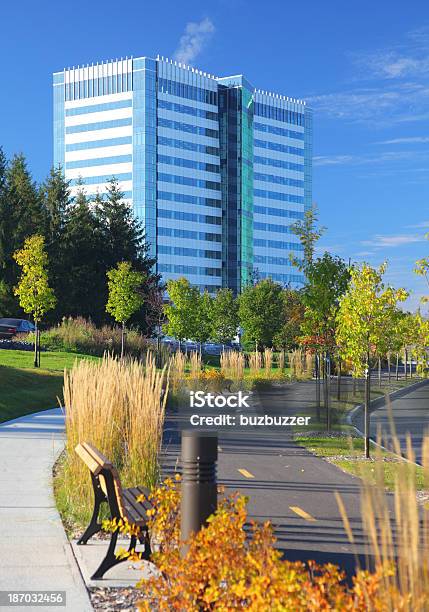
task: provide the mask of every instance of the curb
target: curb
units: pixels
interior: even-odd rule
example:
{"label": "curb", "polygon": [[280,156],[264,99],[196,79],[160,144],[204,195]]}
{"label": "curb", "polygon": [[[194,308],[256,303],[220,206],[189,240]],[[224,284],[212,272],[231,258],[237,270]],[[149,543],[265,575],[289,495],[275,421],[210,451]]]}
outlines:
{"label": "curb", "polygon": [[[386,404],[386,399],[390,400],[394,400],[407,394],[419,388],[429,384],[429,380],[425,379],[392,392],[392,393],[376,398],[370,402],[370,413]],[[346,423],[352,427],[357,432],[359,436],[364,437],[364,433],[355,425],[354,420],[360,412],[361,413],[364,409],[364,404],[360,404],[355,407],[347,414]],[[376,446],[399,457],[405,461],[421,467],[421,464],[411,461],[380,444],[375,441],[371,435],[369,440]]]}

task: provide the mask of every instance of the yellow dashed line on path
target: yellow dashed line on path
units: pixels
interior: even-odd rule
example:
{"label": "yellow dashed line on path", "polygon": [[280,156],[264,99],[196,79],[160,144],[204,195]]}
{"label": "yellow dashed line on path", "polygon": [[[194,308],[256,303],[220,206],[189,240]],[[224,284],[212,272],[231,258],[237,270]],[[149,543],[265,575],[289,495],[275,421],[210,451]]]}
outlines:
{"label": "yellow dashed line on path", "polygon": [[314,518],[314,517],[298,506],[289,506],[290,510],[291,510],[299,516],[304,519],[311,522],[315,522],[317,519]]}
{"label": "yellow dashed line on path", "polygon": [[239,468],[238,470],[244,477],[249,478],[254,478],[255,476],[245,469],[243,469]]}

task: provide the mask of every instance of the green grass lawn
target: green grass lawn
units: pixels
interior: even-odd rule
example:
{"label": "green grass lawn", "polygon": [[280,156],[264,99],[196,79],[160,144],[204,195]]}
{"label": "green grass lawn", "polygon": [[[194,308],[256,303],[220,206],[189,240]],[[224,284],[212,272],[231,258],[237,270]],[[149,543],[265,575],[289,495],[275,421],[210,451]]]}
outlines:
{"label": "green grass lawn", "polygon": [[[314,454],[327,460],[346,472],[353,474],[367,481],[374,481],[376,463],[381,464],[384,476],[384,484],[387,489],[393,490],[396,475],[403,461],[393,454],[386,451],[379,451],[376,446],[372,444],[372,460],[363,460],[364,448],[364,440],[356,436],[354,428],[346,423],[347,413],[355,406],[364,402],[364,390],[361,380],[356,394],[353,394],[351,381],[345,382],[345,386],[342,390],[340,401],[336,397],[336,388],[335,383],[331,385],[331,405],[333,422],[332,427],[333,437],[329,436],[326,432],[326,416],[323,407],[323,393],[321,411],[323,422],[318,423],[314,418],[309,426],[294,428],[295,440]],[[376,381],[372,380],[371,396],[372,400],[378,397],[417,382],[418,378],[394,380],[393,376],[390,382],[384,380],[381,389]],[[418,491],[425,489],[423,469],[419,467],[414,467]]]}
{"label": "green grass lawn", "polygon": [[[299,435],[294,437],[297,444],[303,446],[316,455],[324,458],[344,471],[357,476],[368,482],[375,482],[376,467],[380,465],[383,471],[384,485],[388,490],[393,490],[396,475],[404,462],[392,453],[378,449],[372,443],[372,458],[368,460],[364,459],[364,440],[360,438],[343,436],[339,437],[324,437],[323,433],[316,435],[309,434],[309,436]],[[426,490],[423,468],[410,465],[410,469],[414,470],[416,479],[417,490]],[[345,427],[351,431],[351,427],[343,426],[343,433],[347,433]]]}
{"label": "green grass lawn", "polygon": [[[63,352],[42,352],[40,360],[41,362],[41,369],[53,372],[63,372],[64,368],[71,368],[75,361],[83,358],[93,360],[97,360],[100,358],[92,356],[75,353]],[[6,366],[16,368],[29,368],[33,369],[33,364],[34,356],[32,351],[24,351],[0,349],[0,366]]]}
{"label": "green grass lawn", "polygon": [[99,358],[78,354],[72,354],[63,352],[41,353],[41,369],[33,368],[33,352],[0,349],[0,422],[10,420],[39,410],[58,407],[58,397],[62,398],[63,376],[63,368],[71,368],[76,359],[88,359],[95,360]]}

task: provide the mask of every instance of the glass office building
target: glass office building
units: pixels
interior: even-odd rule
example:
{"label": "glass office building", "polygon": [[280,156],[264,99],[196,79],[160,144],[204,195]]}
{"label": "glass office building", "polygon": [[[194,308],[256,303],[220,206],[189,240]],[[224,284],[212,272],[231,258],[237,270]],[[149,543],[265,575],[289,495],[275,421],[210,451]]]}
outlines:
{"label": "glass office building", "polygon": [[253,279],[270,277],[285,285],[300,286],[304,277],[290,264],[289,255],[301,256],[301,246],[289,227],[312,205],[312,114],[304,102],[255,89],[243,76],[217,77],[168,59],[143,57],[117,60],[64,70],[53,75],[54,114],[54,165],[62,165],[74,195],[82,182],[89,197],[104,191],[111,176],[117,177],[124,196],[144,225],[152,253],[157,259],[157,268],[165,280],[185,276],[202,290],[216,291],[219,287],[230,287],[236,292]]}

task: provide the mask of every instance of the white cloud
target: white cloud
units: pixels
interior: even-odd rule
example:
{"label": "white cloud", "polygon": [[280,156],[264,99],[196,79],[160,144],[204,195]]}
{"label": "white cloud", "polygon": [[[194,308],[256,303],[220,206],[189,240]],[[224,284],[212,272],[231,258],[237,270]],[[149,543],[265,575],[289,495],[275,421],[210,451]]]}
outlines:
{"label": "white cloud", "polygon": [[365,78],[371,77],[380,78],[391,80],[395,79],[420,77],[425,74],[429,73],[429,27],[423,27],[418,29],[407,32],[403,38],[394,44],[384,48],[380,48],[373,51],[356,53],[352,54],[352,58],[356,66],[360,68]]}
{"label": "white cloud", "polygon": [[393,248],[422,241],[423,237],[419,235],[413,234],[390,235],[392,236],[376,234],[371,240],[361,242],[362,245],[369,246],[377,248]]}
{"label": "white cloud", "polygon": [[317,112],[336,118],[341,118],[354,122],[365,122],[380,126],[428,119],[429,93],[429,28],[425,27],[405,34],[400,41],[384,48],[350,53],[348,55],[352,64],[351,71],[351,81],[357,85],[346,90],[310,96],[306,96]]}
{"label": "white cloud", "polygon": [[383,145],[400,144],[429,143],[429,136],[416,136],[414,137],[407,137],[397,138],[389,140],[381,141],[374,143],[375,144]]}
{"label": "white cloud", "polygon": [[417,224],[406,226],[409,228],[418,229],[422,229],[429,228],[429,221],[422,221],[422,222]]}
{"label": "white cloud", "polygon": [[320,166],[341,165],[350,163],[353,161],[354,157],[350,155],[335,155],[331,156],[313,156],[313,164],[316,166]]}
{"label": "white cloud", "polygon": [[367,122],[378,127],[389,124],[420,121],[429,117],[427,110],[429,103],[429,88],[426,84],[415,82],[395,82],[378,86],[362,87],[337,92],[306,96],[306,98],[315,111],[337,119],[343,119],[353,122]]}
{"label": "white cloud", "polygon": [[314,166],[328,166],[349,165],[360,166],[377,164],[401,162],[409,160],[414,160],[417,156],[420,162],[424,159],[429,158],[429,153],[425,155],[416,151],[411,150],[403,151],[393,150],[395,151],[385,151],[379,154],[365,154],[361,155],[341,154],[313,156],[313,162]]}
{"label": "white cloud", "polygon": [[215,26],[208,17],[199,22],[188,22],[185,28],[185,33],[181,36],[178,47],[174,53],[174,58],[181,63],[190,64],[197,58],[215,30]]}
{"label": "white cloud", "polygon": [[[425,73],[429,72],[429,57],[415,57],[404,55],[396,51],[381,51],[368,54],[363,54],[357,59],[356,63],[361,66],[363,70],[367,71],[369,69],[372,76],[379,78],[392,79],[420,76]],[[405,48],[404,53],[408,52]]]}

